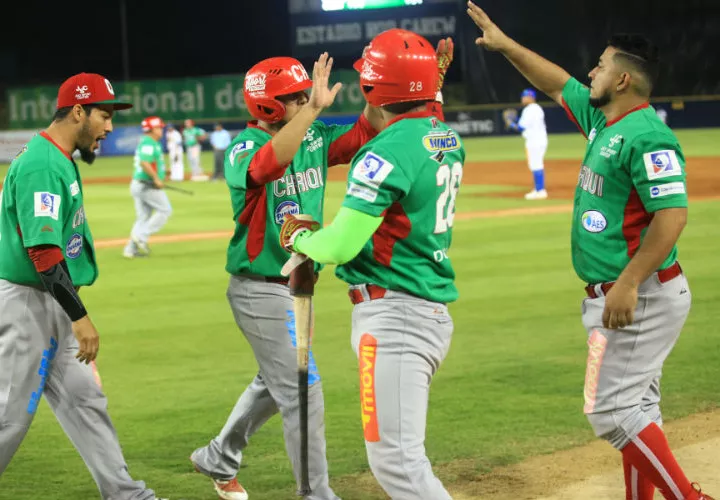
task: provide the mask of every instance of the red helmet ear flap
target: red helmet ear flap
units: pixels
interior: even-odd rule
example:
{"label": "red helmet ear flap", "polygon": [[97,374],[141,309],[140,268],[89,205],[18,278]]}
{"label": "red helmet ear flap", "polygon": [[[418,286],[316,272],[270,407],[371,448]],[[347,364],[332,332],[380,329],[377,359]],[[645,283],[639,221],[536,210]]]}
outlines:
{"label": "red helmet ear flap", "polygon": [[261,120],[268,123],[274,123],[280,121],[284,116],[286,112],[286,107],[281,101],[267,97],[254,97],[251,102],[247,102],[248,110],[251,115],[257,119]]}

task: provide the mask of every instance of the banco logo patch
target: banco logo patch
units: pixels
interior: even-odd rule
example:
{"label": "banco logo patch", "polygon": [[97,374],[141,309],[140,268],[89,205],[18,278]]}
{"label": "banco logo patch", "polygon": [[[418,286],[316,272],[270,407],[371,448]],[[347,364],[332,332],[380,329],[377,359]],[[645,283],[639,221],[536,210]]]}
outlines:
{"label": "banco logo patch", "polygon": [[459,140],[452,130],[442,133],[435,133],[427,135],[423,137],[423,144],[426,149],[431,152],[438,152],[440,151],[445,152],[458,150],[460,146]]}

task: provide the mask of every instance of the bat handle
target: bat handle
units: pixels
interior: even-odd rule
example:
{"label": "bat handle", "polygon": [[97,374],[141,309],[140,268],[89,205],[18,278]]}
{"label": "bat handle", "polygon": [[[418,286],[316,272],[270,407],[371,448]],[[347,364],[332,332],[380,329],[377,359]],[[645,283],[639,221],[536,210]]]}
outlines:
{"label": "bat handle", "polygon": [[[303,366],[306,368],[298,370],[298,379],[300,410],[300,415],[299,422],[301,422],[300,429],[300,454],[301,458],[300,462],[301,466],[300,476],[301,482],[300,488],[297,491],[297,496],[303,497],[308,496],[311,492],[309,481],[308,428],[308,373],[307,364],[299,366]],[[304,354],[307,356],[307,349]]]}

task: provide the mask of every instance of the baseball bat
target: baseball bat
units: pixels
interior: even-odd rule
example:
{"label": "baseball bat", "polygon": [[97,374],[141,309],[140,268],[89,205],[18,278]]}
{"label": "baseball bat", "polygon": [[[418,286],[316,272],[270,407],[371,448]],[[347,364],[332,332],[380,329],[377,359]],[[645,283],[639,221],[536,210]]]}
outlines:
{"label": "baseball bat", "polygon": [[298,376],[298,389],[300,412],[300,472],[301,484],[297,492],[298,496],[308,496],[311,492],[309,477],[308,430],[308,368],[310,344],[313,325],[313,314],[312,299],[314,292],[314,264],[312,260],[307,259],[290,273],[289,280],[289,287],[293,302],[295,318]]}
{"label": "baseball bat", "polygon": [[[164,189],[175,191],[183,194],[190,195],[194,195],[194,192],[189,190],[172,185],[168,184],[164,184]],[[157,189],[152,181],[140,181],[144,184],[154,189]]]}

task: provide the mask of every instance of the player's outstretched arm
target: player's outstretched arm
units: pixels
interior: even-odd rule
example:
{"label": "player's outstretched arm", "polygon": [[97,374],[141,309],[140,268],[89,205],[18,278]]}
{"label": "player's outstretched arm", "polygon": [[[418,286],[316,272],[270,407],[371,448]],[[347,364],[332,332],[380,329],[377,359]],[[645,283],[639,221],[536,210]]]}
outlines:
{"label": "player's outstretched arm", "polygon": [[492,21],[485,12],[471,1],[468,1],[467,13],[474,22],[482,31],[482,36],[478,37],[475,42],[478,46],[484,47],[489,50],[501,52],[529,82],[559,104],[562,104],[562,90],[571,77],[564,69],[516,42],[508,36],[496,25]]}
{"label": "player's outstretched arm", "polygon": [[333,59],[325,51],[314,64],[313,75],[313,84],[308,103],[285,125],[273,136],[272,145],[278,164],[289,164],[299,149],[307,130],[318,117],[322,111],[333,103],[337,94],[342,87],[342,83],[336,83],[331,90],[328,86],[329,78],[333,63]]}
{"label": "player's outstretched arm", "polygon": [[304,231],[300,234],[293,234],[289,230],[292,226],[294,217],[288,216],[281,230],[281,245],[289,249],[306,255],[317,263],[341,265],[348,262],[358,255],[364,246],[382,223],[384,217],[375,217],[347,207],[341,207],[333,222],[325,228],[317,230]]}

